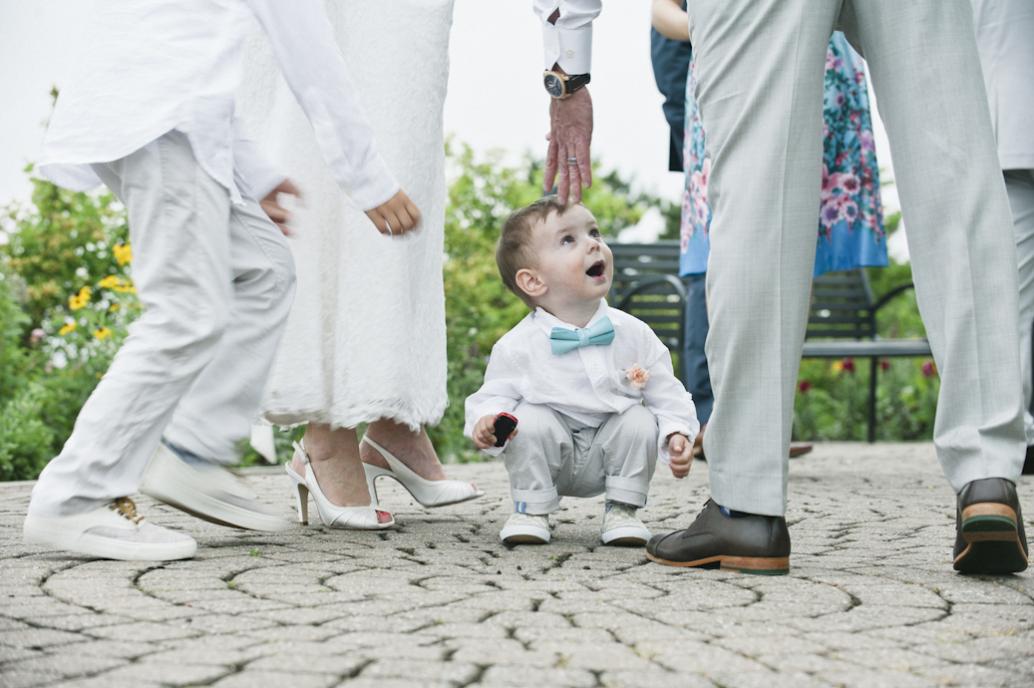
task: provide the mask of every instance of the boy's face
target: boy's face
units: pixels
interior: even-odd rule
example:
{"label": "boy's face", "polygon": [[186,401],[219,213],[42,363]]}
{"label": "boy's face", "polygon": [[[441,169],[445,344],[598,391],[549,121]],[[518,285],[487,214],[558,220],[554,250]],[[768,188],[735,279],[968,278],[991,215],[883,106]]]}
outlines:
{"label": "boy's face", "polygon": [[613,254],[602,239],[595,217],[582,205],[574,205],[566,209],[564,213],[552,213],[543,221],[535,224],[532,231],[532,243],[537,263],[534,272],[544,288],[542,295],[531,294],[537,303],[552,312],[567,306],[576,306],[598,301],[607,295],[612,282],[613,270]]}

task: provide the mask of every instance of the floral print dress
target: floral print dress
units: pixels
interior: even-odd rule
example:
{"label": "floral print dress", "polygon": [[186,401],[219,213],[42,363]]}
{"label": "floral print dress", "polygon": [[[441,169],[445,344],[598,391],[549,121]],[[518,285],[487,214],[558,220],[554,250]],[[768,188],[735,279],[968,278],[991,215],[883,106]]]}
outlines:
{"label": "floral print dress", "polygon": [[[827,53],[824,98],[824,143],[821,200],[818,214],[817,249],[814,275],[866,266],[887,266],[886,236],[883,229],[878,169],[862,58],[850,46],[841,32],[832,36]],[[707,188],[711,162],[706,154],[705,135],[693,95],[695,91],[694,67],[691,63],[687,84],[684,165],[686,181],[682,207],[680,275],[703,274],[707,269],[711,212],[707,199]]]}

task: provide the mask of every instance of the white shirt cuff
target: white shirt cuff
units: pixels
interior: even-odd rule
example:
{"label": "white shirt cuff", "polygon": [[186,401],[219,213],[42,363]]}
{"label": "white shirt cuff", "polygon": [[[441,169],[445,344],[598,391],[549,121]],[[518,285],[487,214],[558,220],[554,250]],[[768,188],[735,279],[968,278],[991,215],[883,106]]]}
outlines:
{"label": "white shirt cuff", "polygon": [[544,66],[546,70],[552,69],[553,65],[557,64],[568,74],[584,74],[591,72],[592,28],[591,23],[581,27],[568,29],[560,28],[548,23],[543,23]]}
{"label": "white shirt cuff", "polygon": [[355,204],[365,212],[381,205],[391,199],[401,188],[381,157],[377,154],[360,176],[354,177],[349,185],[345,186],[345,191]]}

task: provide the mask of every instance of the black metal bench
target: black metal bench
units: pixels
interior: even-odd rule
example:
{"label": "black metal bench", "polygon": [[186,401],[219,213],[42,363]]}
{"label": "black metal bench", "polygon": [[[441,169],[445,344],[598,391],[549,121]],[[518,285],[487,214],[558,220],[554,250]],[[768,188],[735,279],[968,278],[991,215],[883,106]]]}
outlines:
{"label": "black metal bench", "polygon": [[[868,441],[875,441],[876,413],[876,393],[879,359],[893,357],[924,357],[932,355],[926,339],[880,339],[877,332],[877,313],[891,300],[912,288],[912,284],[900,285],[878,299],[874,299],[864,269],[825,274],[814,280],[810,313],[802,357],[807,358],[868,358],[870,363],[868,413]],[[614,279],[609,298],[611,305],[634,315],[649,324],[673,354],[677,374],[685,385],[687,372],[682,364],[685,357],[685,286],[678,276],[679,245],[677,241],[660,241],[647,244],[611,244],[615,262]]]}

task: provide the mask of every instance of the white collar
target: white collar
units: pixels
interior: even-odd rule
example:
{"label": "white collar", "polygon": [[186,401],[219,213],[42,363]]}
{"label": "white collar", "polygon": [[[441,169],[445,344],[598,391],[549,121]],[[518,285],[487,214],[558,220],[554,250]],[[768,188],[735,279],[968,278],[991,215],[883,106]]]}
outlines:
{"label": "white collar", "polygon": [[[577,327],[560,319],[551,313],[540,307],[536,307],[532,315],[534,321],[545,333],[549,334],[553,327],[557,326],[575,330],[584,328]],[[585,326],[586,329],[591,326],[596,322],[607,315],[609,307],[605,299],[600,299],[600,304],[597,310]]]}

